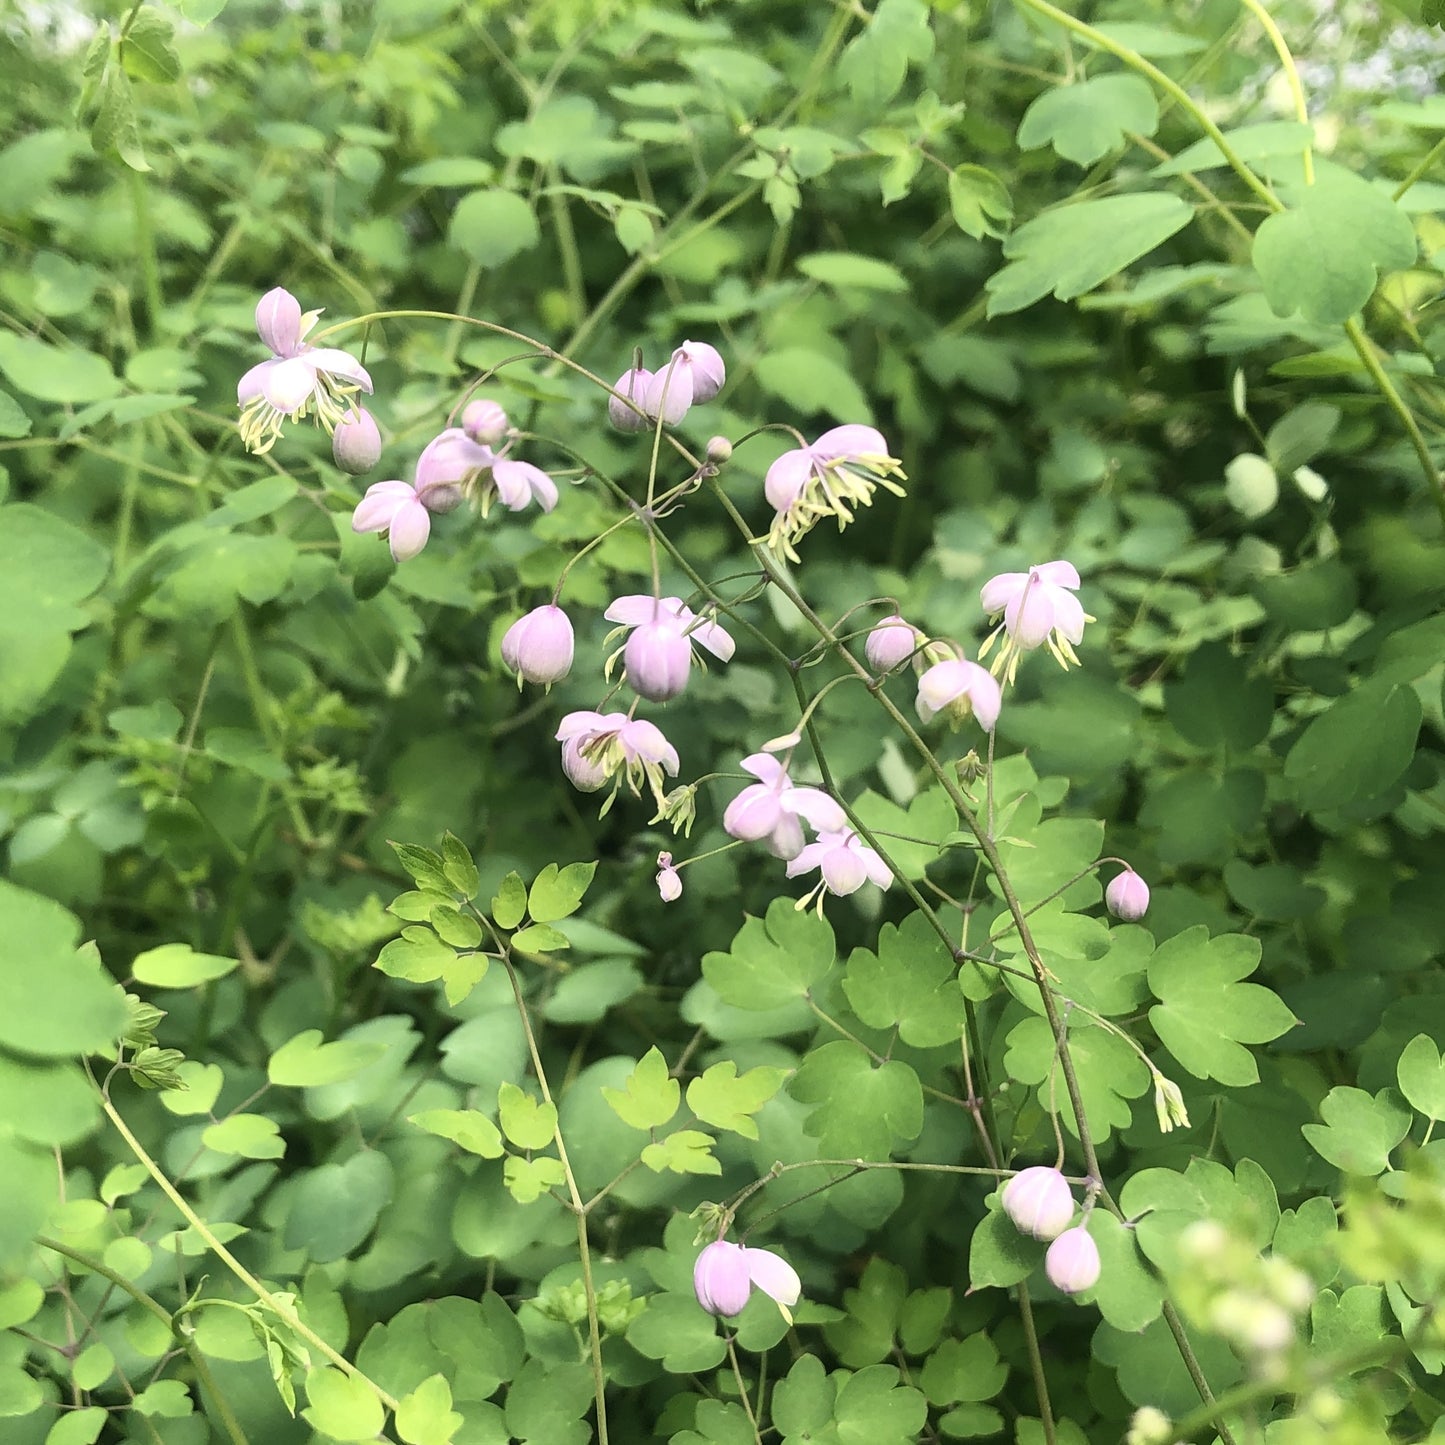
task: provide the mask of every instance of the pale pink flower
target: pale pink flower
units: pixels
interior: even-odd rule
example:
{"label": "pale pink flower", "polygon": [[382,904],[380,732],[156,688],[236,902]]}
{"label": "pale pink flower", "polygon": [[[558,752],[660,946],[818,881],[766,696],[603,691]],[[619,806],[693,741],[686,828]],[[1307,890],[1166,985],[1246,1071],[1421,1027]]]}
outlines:
{"label": "pale pink flower", "polygon": [[545,513],[551,511],[558,502],[557,486],[545,472],[530,463],[511,459],[473,440],[461,427],[451,427],[441,433],[430,442],[419,457],[416,472],[418,490],[428,495],[428,504],[434,511],[451,509],[433,504],[429,495],[455,497],[450,506],[456,506],[469,489],[474,490],[484,516],[495,497],[511,511],[520,511],[534,499]]}
{"label": "pale pink flower", "polygon": [[682,880],[670,852],[664,851],[659,853],[657,860],[658,870],[655,881],[661,897],[664,902],[674,901],[682,895]]}
{"label": "pale pink flower", "polygon": [[495,448],[505,440],[509,427],[509,420],[505,411],[500,404],[490,399],[478,398],[468,403],[462,412],[461,425],[463,430],[471,440],[484,446]]}
{"label": "pale pink flower", "polygon": [[397,563],[416,557],[426,545],[430,531],[430,510],[425,500],[411,484],[398,480],[388,480],[371,485],[353,512],[352,531],[359,533],[387,531],[390,552]]}
{"label": "pale pink flower", "polygon": [[555,605],[546,605],[532,610],[510,626],[502,638],[501,651],[503,661],[517,675],[519,688],[523,680],[548,687],[566,676],[571,669],[574,652],[574,635],[572,626],[564,611]]}
{"label": "pale pink flower", "polygon": [[986,731],[993,732],[1001,709],[1001,692],[997,680],[981,666],[960,657],[935,663],[919,677],[915,707],[921,721],[926,723],[942,713],[954,727],[972,715]]}
{"label": "pale pink flower", "polygon": [[743,759],[740,767],[760,780],[744,787],[728,805],[723,816],[723,827],[730,837],[744,841],[766,840],[770,851],[781,859],[794,859],[804,846],[804,834],[797,814],[784,807],[784,800],[794,789],[785,764],[771,754],[759,752]]}
{"label": "pale pink flower", "polygon": [[798,562],[794,544],[825,516],[836,517],[840,530],[852,520],[856,507],[871,505],[875,488],[880,485],[901,497],[904,489],[892,479],[905,477],[900,462],[889,454],[887,444],[881,433],[867,425],[849,424],[830,429],[808,445],[785,452],[767,470],[764,491],[776,514],[766,541],[770,550]]}
{"label": "pale pink flower", "polygon": [[1077,570],[1068,561],[1058,560],[1031,567],[1027,573],[1006,573],[993,577],[981,589],[982,608],[990,618],[1001,616],[1001,621],[979,651],[981,660],[1002,634],[1005,640],[991,667],[994,674],[1003,674],[1007,683],[1013,683],[1021,654],[1045,645],[1064,669],[1079,663],[1073,647],[1082,640],[1085,623],[1095,620],[1085,613],[1075,593],[1081,584]]}
{"label": "pale pink flower", "polygon": [[377,423],[369,411],[359,406],[353,406],[336,425],[332,434],[333,459],[340,469],[352,475],[360,475],[372,469],[380,458],[382,441]]}
{"label": "pale pink flower", "polygon": [[640,796],[640,783],[646,782],[660,808],[665,802],[662,786],[663,775],[676,777],[680,764],[677,752],[655,724],[620,713],[601,714],[589,711],[575,711],[564,716],[555,737],[562,742],[562,763],[569,778],[580,791],[597,791],[616,775],[620,784],[624,779],[634,796]]}
{"label": "pale pink flower", "polygon": [[1072,1295],[1092,1288],[1098,1282],[1101,1272],[1101,1260],[1097,1246],[1084,1225],[1078,1225],[1057,1236],[1049,1246],[1045,1258],[1045,1270],[1050,1281],[1063,1293]]}
{"label": "pale pink flower", "polygon": [[631,630],[623,651],[627,682],[637,694],[651,701],[663,702],[677,696],[684,689],[695,656],[694,642],[724,662],[732,657],[735,647],[732,637],[716,622],[695,613],[677,597],[656,598],[647,594],[633,594],[616,599],[607,609],[604,617]]}
{"label": "pale pink flower", "polygon": [[373,392],[371,377],[355,358],[340,349],[312,347],[302,339],[313,327],[321,312],[302,314],[298,300],[282,287],[274,288],[262,297],[256,309],[256,329],[273,356],[249,369],[238,382],[239,430],[247,450],[262,455],[274,445],[286,420],[297,420],[312,412],[330,434],[350,409],[352,399],[358,391]]}
{"label": "pale pink flower", "polygon": [[1053,1240],[1069,1225],[1075,1210],[1075,1203],[1067,1181],[1059,1170],[1042,1166],[1032,1166],[1021,1171],[1010,1179],[1001,1190],[1000,1201],[1009,1218],[1021,1232],[1043,1241]]}
{"label": "pale pink flower", "polygon": [[717,1240],[705,1247],[699,1255],[694,1267],[694,1286],[697,1299],[704,1310],[717,1316],[732,1317],[742,1312],[754,1286],[771,1297],[779,1306],[785,1318],[791,1321],[790,1309],[801,1296],[801,1281],[795,1270],[780,1256],[771,1251],[737,1245],[725,1240]]}
{"label": "pale pink flower", "polygon": [[645,368],[636,367],[630,369],[618,378],[608,402],[608,416],[613,426],[625,432],[639,432],[649,430],[651,426],[643,404],[653,381],[653,373]]}
{"label": "pale pink flower", "polygon": [[1146,914],[1150,900],[1150,891],[1146,882],[1131,869],[1127,869],[1115,877],[1108,885],[1105,892],[1106,905],[1113,915],[1127,922],[1136,922]]}
{"label": "pale pink flower", "polygon": [[905,663],[915,654],[922,640],[917,630],[898,614],[891,614],[878,622],[870,631],[865,642],[865,655],[870,666],[878,673],[891,672]]}
{"label": "pale pink flower", "polygon": [[833,831],[821,831],[814,842],[806,845],[786,866],[787,877],[793,877],[817,869],[821,880],[795,906],[801,910],[816,900],[820,913],[825,892],[840,896],[851,894],[869,880],[884,890],[894,882],[893,874],[874,849],[864,844],[849,827]]}

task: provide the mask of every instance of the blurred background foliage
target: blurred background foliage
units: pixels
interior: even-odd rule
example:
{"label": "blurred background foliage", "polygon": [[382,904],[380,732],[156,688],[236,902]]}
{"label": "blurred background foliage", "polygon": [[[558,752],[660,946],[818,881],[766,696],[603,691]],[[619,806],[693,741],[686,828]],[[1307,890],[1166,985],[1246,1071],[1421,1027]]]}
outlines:
{"label": "blurred background foliage", "polygon": [[[1359,1170],[1303,1133],[1333,1088],[1372,1100],[1366,1143],[1391,1133],[1398,1056],[1415,1034],[1445,1038],[1438,970],[1442,852],[1441,264],[1445,254],[1441,37],[1429,5],[1275,5],[1307,87],[1318,188],[1301,201],[1303,126],[1264,30],[1236,0],[1116,0],[1075,8],[1101,33],[1179,82],[1312,231],[1251,249],[1268,212],[1175,100],[1029,4],[707,4],[187,1],[168,6],[19,7],[0,26],[0,476],[0,824],[8,855],[13,1087],[15,1207],[4,1263],[48,1285],[42,1314],[16,1317],[7,1441],[46,1441],[57,1398],[121,1409],[169,1356],[121,1290],[48,1276],[28,1245],[42,1225],[97,1256],[142,1241],[115,1269],[180,1303],[208,1266],[155,1258],[175,1220],[79,1091],[26,1068],[25,1020],[50,986],[25,953],[66,930],[31,894],[75,913],[109,971],[168,1011],[157,1037],[190,1058],[189,1095],[121,1092],[136,1131],[260,1274],[304,1293],[310,1317],[378,1378],[439,1349],[456,1399],[505,1396],[457,1439],[575,1439],[588,1388],[555,1419],[527,1400],[575,1395],[569,1230],[403,1116],[487,1097],[525,1072],[521,1034],[504,987],[454,1005],[368,967],[402,923],[384,908],[407,884],[388,842],[462,838],[490,891],[509,870],[600,858],[568,963],[529,976],[550,1069],[566,1086],[594,1188],[626,1160],[593,1098],[644,1052],[792,1068],[835,1033],[753,1022],[699,979],[699,963],[781,890],[773,861],[743,849],[689,867],[681,901],[657,903],[654,855],[715,848],[730,781],[705,784],[690,845],[621,804],[600,823],[556,767],[555,719],[600,697],[599,669],[583,663],[547,698],[519,695],[497,654],[502,629],[548,596],[567,557],[621,513],[592,470],[641,495],[646,446],[607,430],[600,392],[511,339],[440,319],[387,319],[364,333],[388,476],[402,476],[479,372],[564,489],[552,516],[442,517],[426,554],[399,569],[348,521],[361,487],[335,472],[323,434],[295,427],[265,459],[240,449],[232,388],[258,356],[255,299],[282,284],[331,322],[391,309],[464,313],[528,334],[611,380],[639,346],[654,366],[685,336],[717,345],[730,367],[721,403],[682,427],[693,447],[766,424],[880,426],[910,473],[908,496],[807,540],[799,585],[825,615],[888,596],[929,632],[979,641],[978,586],[992,573],[1068,556],[1095,618],[1077,672],[1028,667],[1000,720],[1000,751],[1026,750],[1039,797],[1071,819],[1103,819],[1106,842],[1154,884],[1151,934],[1246,932],[1300,1026],[1257,1054],[1263,1083],[1186,1082],[1193,1127],[1162,1138],[1142,1097],[1101,1146],[1112,1174],[1254,1160],[1301,1238],[1332,1235],[1339,1169]],[[948,1357],[921,1378],[933,1432],[986,1436],[1038,1413],[1016,1310],[999,1289],[963,1297],[985,1190],[877,1173],[781,1215],[817,1307],[803,1348],[850,1369]],[[1050,1299],[1040,1318],[1054,1400],[1086,1439],[1117,1439],[1135,1403],[1189,1409],[1188,1377],[1163,1387],[1168,1339]],[[712,1323],[690,1305],[635,1328],[622,1293],[609,1351],[625,1435],[712,1440],[687,1376],[714,1370]],[[797,721],[789,682],[752,655],[696,680],[661,718],[690,778],[735,762]],[[632,1295],[679,1289],[691,1231],[667,1220],[725,1185],[668,1173],[620,1187],[596,1234]],[[819,715],[835,781],[907,807],[923,781],[857,690],[840,688]],[[252,1441],[309,1438],[281,1405],[250,1327],[210,1310],[199,1342]],[[1031,1157],[1053,1149],[1029,1063],[1005,1058],[1028,1007],[1001,988],[978,1002],[1005,1140]],[[646,585],[647,548],[624,530],[568,574],[580,658],[602,658],[606,601]],[[267,1081],[273,1052],[307,1028],[376,1048],[346,1080],[288,1092]],[[105,1439],[221,1440],[214,1396],[196,1389],[118,1414]],[[778,1098],[761,1144],[722,1151],[729,1188],[820,1145],[797,1099]],[[711,580],[747,574],[749,558],[724,518],[699,500],[668,523],[684,555]],[[1360,1418],[1425,1433],[1438,1417],[1438,1355],[1400,1372]],[[933,1101],[900,1157],[980,1160],[959,1112]],[[769,431],[739,449],[723,483],[760,531],[762,473],[790,439]],[[1424,1302],[1347,1271],[1317,1283],[1367,1291],[1342,1312],[1366,1334]],[[863,894],[829,910],[841,960],[907,907]],[[491,1288],[505,1313],[438,1324],[410,1311]],[[841,1440],[907,1438],[903,1407],[869,1417]],[[136,962],[164,943],[232,964],[166,969]],[[927,1082],[956,1082],[958,1058],[900,1047]],[[782,605],[756,616],[795,655],[810,638]],[[946,893],[968,893],[973,863],[951,852],[929,874]],[[235,1118],[273,1119],[278,1132],[208,1134]],[[79,1367],[92,1337],[111,1359],[92,1385]],[[1241,1369],[1216,1343],[1218,1385]],[[835,1017],[871,1040],[840,994]]]}

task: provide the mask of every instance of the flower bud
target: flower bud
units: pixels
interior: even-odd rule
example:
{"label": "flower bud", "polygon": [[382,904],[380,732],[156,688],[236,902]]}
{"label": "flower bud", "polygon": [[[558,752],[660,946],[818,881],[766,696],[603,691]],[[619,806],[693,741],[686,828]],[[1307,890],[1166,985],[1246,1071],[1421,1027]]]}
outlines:
{"label": "flower bud", "polygon": [[723,1240],[718,1240],[708,1245],[699,1255],[694,1267],[694,1285],[696,1298],[704,1310],[714,1315],[731,1317],[741,1313],[751,1293],[752,1282],[748,1272],[744,1248]]}
{"label": "flower bud", "polygon": [[869,633],[865,645],[865,652],[869,665],[878,673],[890,672],[903,664],[915,653],[920,640],[914,628],[899,615],[895,614],[883,618]]}
{"label": "flower bud", "polygon": [[572,665],[574,650],[573,628],[565,613],[556,605],[547,605],[533,610],[512,624],[503,637],[501,651],[504,662],[521,680],[548,687],[566,676]]}
{"label": "flower bud", "polygon": [[[651,425],[644,411],[649,389],[654,379],[653,373],[644,368],[636,367],[624,373],[618,380],[613,390],[619,394],[609,397],[608,408],[609,420],[614,427],[625,432],[642,432],[650,429]],[[636,409],[620,398],[624,398],[636,404]]]}
{"label": "flower bud", "polygon": [[671,852],[663,851],[658,854],[658,872],[656,876],[656,884],[663,902],[675,901],[682,894],[682,883],[679,873],[673,863]]}
{"label": "flower bud", "polygon": [[692,662],[692,643],[675,620],[668,619],[641,624],[632,630],[627,640],[623,655],[628,685],[641,697],[654,702],[665,702],[679,695],[686,686]]}
{"label": "flower bud", "polygon": [[725,364],[719,352],[709,344],[686,341],[673,352],[674,366],[686,366],[690,373],[689,399],[691,403],[702,403],[712,400],[722,388],[726,378]]}
{"label": "flower bud", "polygon": [[1113,915],[1126,922],[1135,922],[1144,916],[1150,902],[1150,890],[1142,878],[1131,869],[1127,869],[1112,880],[1106,888],[1105,899],[1107,907]]}
{"label": "flower bud", "polygon": [[727,437],[719,435],[709,438],[706,447],[706,457],[709,462],[718,465],[724,464],[730,460],[733,452],[732,444]]}
{"label": "flower bud", "polygon": [[487,399],[478,399],[471,402],[464,408],[461,419],[462,429],[473,442],[489,447],[496,447],[505,439],[509,426],[508,416],[498,402]]}
{"label": "flower bud", "polygon": [[1071,1295],[1090,1289],[1097,1283],[1101,1272],[1101,1262],[1097,1246],[1083,1224],[1061,1233],[1050,1245],[1045,1257],[1045,1270],[1049,1279],[1060,1292]]}
{"label": "flower bud", "polygon": [[361,475],[375,466],[382,450],[382,440],[375,420],[365,408],[355,406],[337,424],[332,435],[333,458],[339,468],[352,475]]}
{"label": "flower bud", "polygon": [[999,1197],[1006,1213],[1021,1232],[1043,1241],[1053,1240],[1067,1227],[1074,1215],[1075,1205],[1070,1188],[1062,1173],[1055,1169],[1042,1166],[1033,1166],[1023,1170],[1005,1184]]}

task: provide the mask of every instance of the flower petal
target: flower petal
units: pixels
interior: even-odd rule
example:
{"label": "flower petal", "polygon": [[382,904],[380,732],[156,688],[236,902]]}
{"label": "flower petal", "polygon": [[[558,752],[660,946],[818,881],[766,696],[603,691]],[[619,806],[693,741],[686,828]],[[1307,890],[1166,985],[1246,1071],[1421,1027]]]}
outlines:
{"label": "flower petal", "polygon": [[410,484],[395,479],[372,484],[353,512],[352,528],[357,534],[384,530],[392,524],[392,519],[400,508],[415,499],[415,493]]}
{"label": "flower petal", "polygon": [[1081,584],[1080,577],[1074,565],[1066,560],[1056,560],[1036,566],[1033,570],[1044,581],[1054,586],[1077,590]]}
{"label": "flower petal", "polygon": [[315,372],[306,355],[275,360],[259,379],[261,392],[268,404],[282,415],[292,415],[314,394],[317,384]]}
{"label": "flower petal", "polygon": [[389,530],[389,546],[394,560],[399,563],[409,560],[419,554],[426,545],[430,531],[430,513],[419,501],[413,500],[402,505],[393,516]]}
{"label": "flower petal", "polygon": [[881,432],[872,427],[859,424],[847,424],[831,429],[819,436],[808,450],[820,461],[828,461],[846,457],[861,458],[873,456],[886,457],[890,455],[888,445]]}
{"label": "flower petal", "polygon": [[790,1307],[796,1304],[801,1294],[801,1281],[796,1271],[787,1262],[774,1252],[756,1248],[743,1248],[748,1276],[754,1285],[780,1304]]}
{"label": "flower petal", "polygon": [[293,356],[300,345],[302,313],[299,302],[290,292],[281,287],[276,287],[266,293],[257,304],[255,315],[256,328],[262,340],[275,355],[283,358]]}
{"label": "flower petal", "polygon": [[265,378],[269,371],[279,364],[278,358],[272,357],[250,368],[239,380],[237,391],[238,405],[244,406],[252,400],[264,394]]}
{"label": "flower petal", "polygon": [[782,454],[769,467],[765,477],[764,490],[767,501],[780,513],[785,512],[796,503],[803,493],[814,472],[814,458],[806,448],[796,448]]}
{"label": "flower petal", "polygon": [[372,393],[373,385],[370,375],[356,359],[343,350],[332,348],[321,348],[308,351],[305,355],[315,371],[361,387],[368,394]]}
{"label": "flower petal", "polygon": [[629,594],[614,600],[604,612],[604,619],[631,627],[639,626],[655,621],[662,613],[661,600],[649,594]]}
{"label": "flower petal", "polygon": [[1028,573],[1012,572],[997,575],[984,584],[980,594],[983,612],[990,617],[1004,611],[1011,601],[1020,594],[1028,580]]}

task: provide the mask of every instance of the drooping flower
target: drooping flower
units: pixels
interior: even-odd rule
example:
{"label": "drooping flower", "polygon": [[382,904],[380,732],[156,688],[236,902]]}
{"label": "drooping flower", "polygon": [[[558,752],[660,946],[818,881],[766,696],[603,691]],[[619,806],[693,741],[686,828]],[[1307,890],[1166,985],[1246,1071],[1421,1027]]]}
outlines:
{"label": "drooping flower", "polygon": [[1085,1226],[1081,1224],[1065,1231],[1054,1239],[1047,1250],[1045,1258],[1045,1271],[1050,1281],[1063,1293],[1072,1295],[1089,1289],[1098,1282],[1101,1272],[1101,1262],[1098,1248]]}
{"label": "drooping flower", "polygon": [[840,530],[852,520],[856,507],[872,505],[874,489],[880,485],[901,497],[905,492],[893,478],[903,479],[905,474],[898,460],[889,455],[887,443],[879,431],[866,425],[848,424],[827,431],[810,444],[784,453],[767,469],[764,492],[776,514],[765,542],[771,551],[798,562],[794,544],[825,516],[836,516]]}
{"label": "drooping flower", "polygon": [[340,469],[352,475],[360,475],[372,469],[380,458],[382,442],[377,423],[369,411],[359,406],[353,406],[336,425],[332,435],[333,460]]}
{"label": "drooping flower", "polygon": [[314,348],[303,340],[318,319],[320,310],[303,315],[298,300],[282,287],[274,288],[262,297],[256,308],[256,329],[273,356],[249,369],[238,382],[239,432],[248,451],[264,455],[274,444],[287,420],[299,420],[312,411],[328,433],[332,433],[350,408],[357,391],[373,392],[371,376],[352,355],[336,348]]}
{"label": "drooping flower", "polygon": [[1113,915],[1126,922],[1136,922],[1146,914],[1150,900],[1150,890],[1144,880],[1131,869],[1126,869],[1111,880],[1105,891],[1106,906]]}
{"label": "drooping flower", "polygon": [[1064,559],[1033,566],[1027,573],[1006,573],[993,577],[981,589],[982,607],[990,618],[1001,616],[1001,622],[979,650],[980,659],[984,658],[1001,634],[1005,639],[992,665],[992,672],[1013,683],[1021,654],[1045,645],[1063,668],[1079,664],[1073,646],[1081,641],[1085,624],[1092,620],[1074,594],[1081,584],[1076,568]]}
{"label": "drooping flower", "polygon": [[[455,495],[455,506],[469,489],[474,490],[484,517],[496,497],[511,511],[521,511],[534,499],[544,512],[550,512],[558,502],[557,486],[547,474],[532,464],[504,456],[473,440],[462,428],[452,426],[430,441],[419,458],[416,473],[418,491]],[[445,510],[428,500],[431,510]]]}
{"label": "drooping flower", "polygon": [[920,720],[926,723],[942,713],[954,728],[972,715],[986,731],[993,732],[1001,707],[1001,691],[996,679],[979,665],[960,657],[935,663],[919,677],[915,706]]}
{"label": "drooping flower", "polygon": [[504,635],[501,644],[502,661],[517,675],[519,688],[524,681],[548,687],[566,676],[571,668],[574,652],[573,626],[563,610],[555,605],[546,605],[533,610],[512,624]]}
{"label": "drooping flower", "polygon": [[1075,1203],[1067,1181],[1059,1170],[1043,1166],[1032,1166],[1021,1171],[1006,1183],[1000,1193],[1000,1202],[1011,1220],[1020,1231],[1042,1241],[1052,1241],[1067,1227],[1074,1215]]}
{"label": "drooping flower", "polygon": [[731,636],[716,622],[695,613],[677,597],[656,598],[647,594],[633,594],[616,599],[607,609],[604,617],[631,630],[623,651],[627,682],[639,696],[655,702],[665,702],[681,693],[686,684],[698,644],[724,662],[732,657],[735,645]]}
{"label": "drooping flower", "polygon": [[478,398],[468,403],[462,412],[461,421],[462,429],[473,442],[492,448],[499,447],[506,438],[509,427],[509,420],[505,411],[500,404],[490,399]]}
{"label": "drooping flower", "polygon": [[784,799],[794,789],[786,765],[773,755],[761,752],[742,759],[741,768],[760,780],[743,788],[731,801],[724,812],[723,827],[730,837],[743,841],[758,841],[766,839],[770,852],[783,860],[793,859],[803,849],[805,840],[798,814],[784,807]]}
{"label": "drooping flower", "polygon": [[771,1251],[737,1245],[725,1240],[717,1240],[705,1247],[699,1255],[694,1268],[694,1286],[697,1299],[703,1309],[716,1316],[731,1317],[742,1312],[754,1286],[775,1300],[785,1319],[791,1322],[790,1310],[801,1296],[801,1281],[795,1270],[779,1255]]}
{"label": "drooping flower", "polygon": [[608,414],[611,425],[624,432],[641,432],[651,428],[645,409],[645,399],[653,380],[653,372],[639,366],[630,369],[619,378],[608,401]]}
{"label": "drooping flower", "polygon": [[[624,779],[634,796],[640,796],[640,784],[645,781],[660,808],[664,803],[663,775],[676,777],[680,764],[677,752],[655,724],[620,713],[602,714],[590,711],[575,711],[563,717],[555,737],[562,742],[562,764],[568,777],[580,791],[597,791],[616,775],[619,785]],[[611,806],[610,798],[602,811]]]}
{"label": "drooping flower", "polygon": [[671,852],[664,851],[659,853],[657,858],[658,870],[655,881],[663,902],[675,901],[682,894],[682,881],[677,868],[673,863]]}
{"label": "drooping flower", "polygon": [[422,552],[429,537],[431,508],[429,501],[411,484],[398,480],[389,480],[371,485],[353,512],[352,529],[358,533],[387,531],[391,555],[398,564],[410,559]]}
{"label": "drooping flower", "polygon": [[843,896],[853,893],[867,880],[886,890],[894,881],[892,872],[874,849],[863,843],[851,829],[846,827],[834,830],[821,830],[815,841],[806,845],[786,866],[786,874],[791,878],[818,868],[821,880],[795,906],[800,911],[816,901],[820,914],[825,893]]}
{"label": "drooping flower", "polygon": [[1180,1086],[1150,1065],[1154,1092],[1154,1101],[1159,1129],[1163,1133],[1171,1132],[1174,1127],[1190,1127],[1190,1120]]}
{"label": "drooping flower", "polygon": [[917,651],[922,640],[917,630],[898,614],[891,614],[879,621],[870,631],[865,642],[865,655],[870,666],[878,673],[891,672],[910,659]]}

